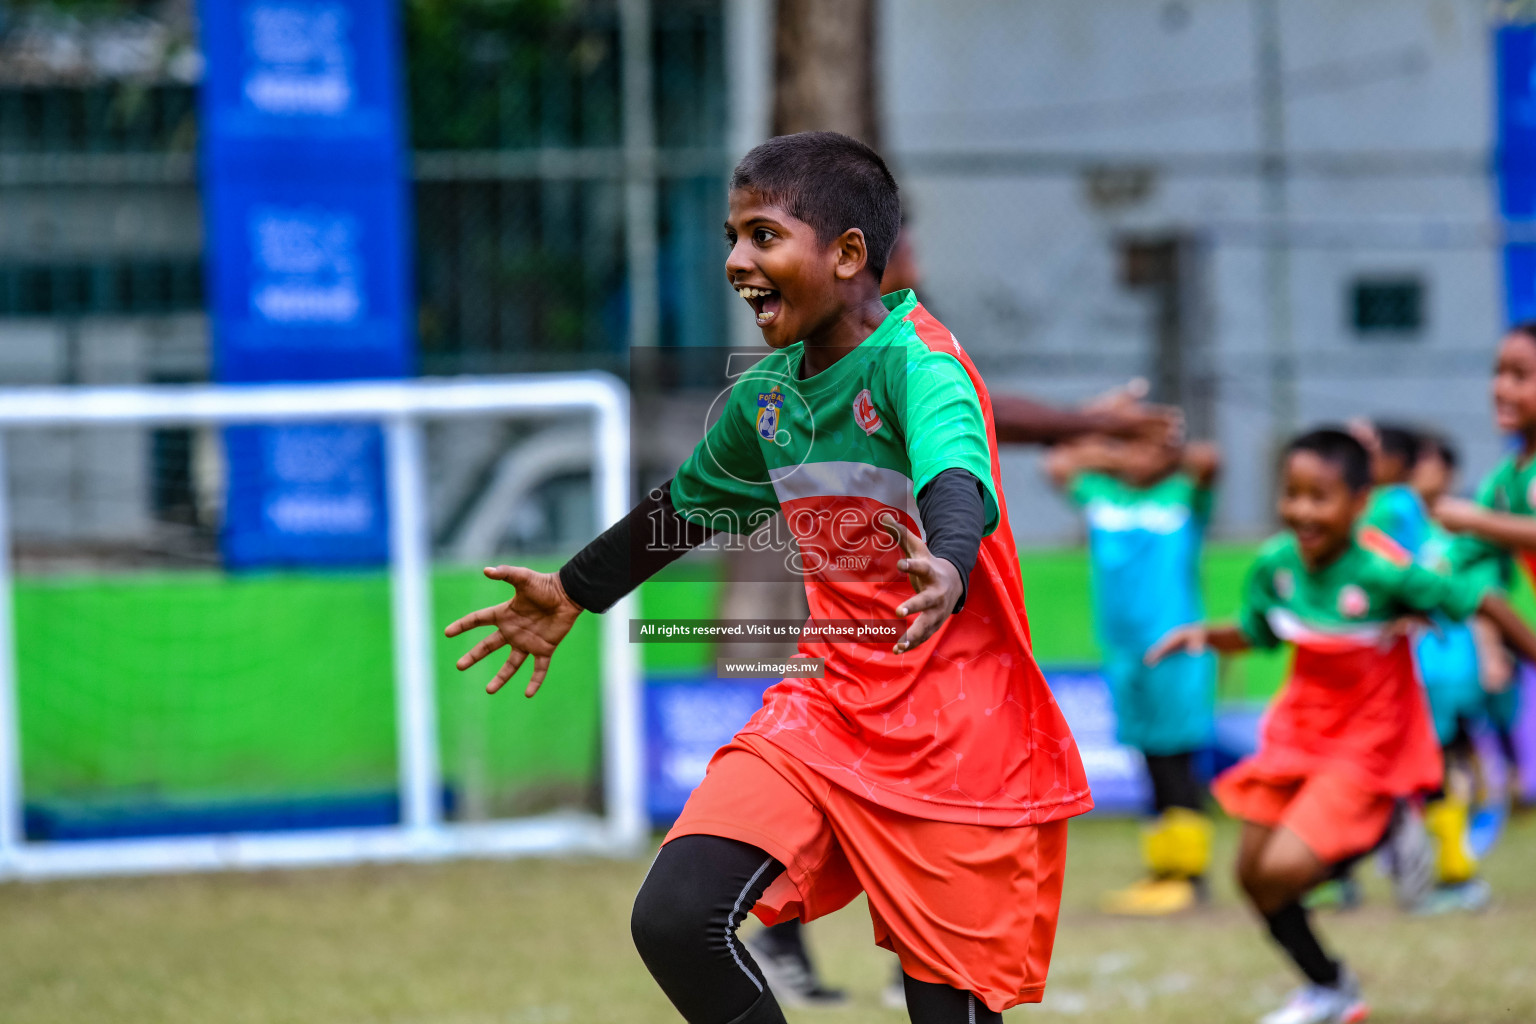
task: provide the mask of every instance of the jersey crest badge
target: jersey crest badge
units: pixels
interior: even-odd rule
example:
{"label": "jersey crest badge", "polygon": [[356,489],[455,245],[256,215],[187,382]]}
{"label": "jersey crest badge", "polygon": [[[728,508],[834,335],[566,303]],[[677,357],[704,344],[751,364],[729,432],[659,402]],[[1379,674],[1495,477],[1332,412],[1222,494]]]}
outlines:
{"label": "jersey crest badge", "polygon": [[1276,595],[1287,602],[1295,596],[1295,579],[1293,573],[1288,569],[1280,569],[1274,574],[1273,584]]}
{"label": "jersey crest badge", "polygon": [[852,407],[856,422],[867,435],[871,435],[882,427],[882,421],[874,406],[870,390],[865,388],[854,399]]}
{"label": "jersey crest badge", "polygon": [[784,397],[776,384],[767,393],[757,393],[757,403],[756,430],[759,436],[766,440],[775,441],[779,426],[779,414],[784,402]]}
{"label": "jersey crest badge", "polygon": [[1341,615],[1350,618],[1361,618],[1370,611],[1370,601],[1365,591],[1357,585],[1349,584],[1340,589],[1338,597],[1338,610]]}

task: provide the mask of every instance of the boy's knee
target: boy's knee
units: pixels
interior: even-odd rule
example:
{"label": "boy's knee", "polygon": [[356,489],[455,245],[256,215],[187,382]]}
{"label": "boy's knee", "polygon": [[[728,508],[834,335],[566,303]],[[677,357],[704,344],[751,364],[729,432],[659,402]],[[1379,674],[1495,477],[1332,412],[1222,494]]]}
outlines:
{"label": "boy's knee", "polygon": [[690,936],[702,932],[707,924],[692,905],[687,889],[679,886],[664,877],[658,878],[654,870],[639,891],[632,909],[630,927],[634,943],[643,956],[652,951],[676,949],[686,944]]}
{"label": "boy's knee", "polygon": [[1235,873],[1235,879],[1240,890],[1251,904],[1257,906],[1263,901],[1264,893],[1262,883],[1251,870],[1239,867]]}
{"label": "boy's knee", "polygon": [[1278,897],[1279,886],[1278,881],[1267,869],[1261,858],[1255,858],[1251,861],[1238,864],[1236,872],[1236,881],[1251,903],[1262,912],[1268,912]]}

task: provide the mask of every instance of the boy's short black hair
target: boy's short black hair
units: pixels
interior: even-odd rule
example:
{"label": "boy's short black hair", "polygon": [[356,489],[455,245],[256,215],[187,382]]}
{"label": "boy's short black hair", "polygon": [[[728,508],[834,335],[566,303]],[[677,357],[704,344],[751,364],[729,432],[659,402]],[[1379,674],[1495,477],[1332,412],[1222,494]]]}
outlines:
{"label": "boy's short black hair", "polygon": [[1459,469],[1459,454],[1454,444],[1446,436],[1436,433],[1431,433],[1423,436],[1419,456],[1420,460],[1435,455],[1451,470]]}
{"label": "boy's short black hair", "polygon": [[1507,332],[1507,334],[1516,335],[1521,335],[1536,344],[1536,320],[1526,320],[1513,324]]}
{"label": "boy's short black hair", "polygon": [[816,130],[775,137],[753,148],[737,163],[730,180],[730,189],[751,191],[811,226],[824,245],[852,227],[863,233],[867,250],[867,265],[877,281],[882,277],[901,226],[901,208],[898,185],[880,156],[866,144],[840,133]]}
{"label": "boy's short black hair", "polygon": [[1369,453],[1363,444],[1346,430],[1339,428],[1323,428],[1310,431],[1295,438],[1286,446],[1285,453],[1286,458],[1298,452],[1309,452],[1338,468],[1346,485],[1352,492],[1359,493],[1370,488],[1372,480]]}
{"label": "boy's short black hair", "polygon": [[1381,450],[1384,455],[1398,458],[1405,467],[1410,467],[1418,460],[1424,441],[1423,436],[1417,431],[1404,426],[1392,424],[1376,424],[1376,430]]}

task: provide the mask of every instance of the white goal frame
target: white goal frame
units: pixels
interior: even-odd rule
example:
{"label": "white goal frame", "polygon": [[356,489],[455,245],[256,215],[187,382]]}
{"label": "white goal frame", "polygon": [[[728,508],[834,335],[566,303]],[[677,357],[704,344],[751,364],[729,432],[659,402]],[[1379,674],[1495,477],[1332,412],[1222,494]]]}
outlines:
{"label": "white goal frame", "polygon": [[[0,879],[281,867],[357,862],[570,853],[626,855],[640,851],[646,835],[639,676],[628,632],[634,597],[622,601],[600,620],[604,814],[564,813],[480,823],[448,823],[443,820],[432,642],[430,591],[431,550],[425,499],[423,421],[479,415],[514,417],[586,412],[593,417],[595,509],[600,524],[615,522],[629,510],[630,458],[627,390],[607,373],[293,385],[0,388]],[[5,445],[8,436],[36,428],[290,423],[310,421],[381,422],[385,433],[393,646],[401,822],[392,826],[111,840],[27,842],[24,829]]]}

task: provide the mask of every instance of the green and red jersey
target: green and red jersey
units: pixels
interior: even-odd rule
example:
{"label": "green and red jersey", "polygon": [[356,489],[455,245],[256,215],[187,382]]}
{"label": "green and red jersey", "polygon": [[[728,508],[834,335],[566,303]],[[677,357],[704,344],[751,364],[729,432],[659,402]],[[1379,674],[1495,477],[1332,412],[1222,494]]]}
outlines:
{"label": "green and red jersey", "polygon": [[1394,629],[1394,623],[1409,615],[1439,613],[1457,621],[1473,615],[1489,588],[1485,580],[1439,574],[1424,566],[1379,530],[1362,526],[1341,556],[1315,571],[1304,563],[1293,534],[1282,534],[1264,545],[1246,580],[1238,626],[1252,645],[1268,648],[1286,641],[1295,647],[1289,677],[1266,715],[1259,749],[1248,769],[1278,780],[1303,778],[1323,771],[1345,775],[1367,790],[1399,796],[1435,788],[1441,780],[1441,755],[1407,636]]}
{"label": "green and red jersey", "polygon": [[864,643],[801,641],[800,654],[827,659],[825,678],[790,678],[773,685],[741,736],[770,741],[840,787],[893,810],[932,820],[992,825],[1036,824],[1081,813],[1093,806],[1075,741],[1032,655],[1018,560],[1001,488],[990,399],[978,372],[956,339],[906,291],[885,297],[889,315],[866,340],[823,372],[802,380],[803,342],[771,353],[743,374],[732,387],[720,417],[675,476],[670,493],[679,513],[737,533],[749,533],[773,513],[781,514],[800,548],[810,612],[815,619],[891,620],[914,589],[894,565],[902,555],[876,520],[888,513],[922,536],[916,496],[938,473],[958,467],[983,484],[987,526],[963,606],[927,642],[899,656],[891,652],[895,637]]}

